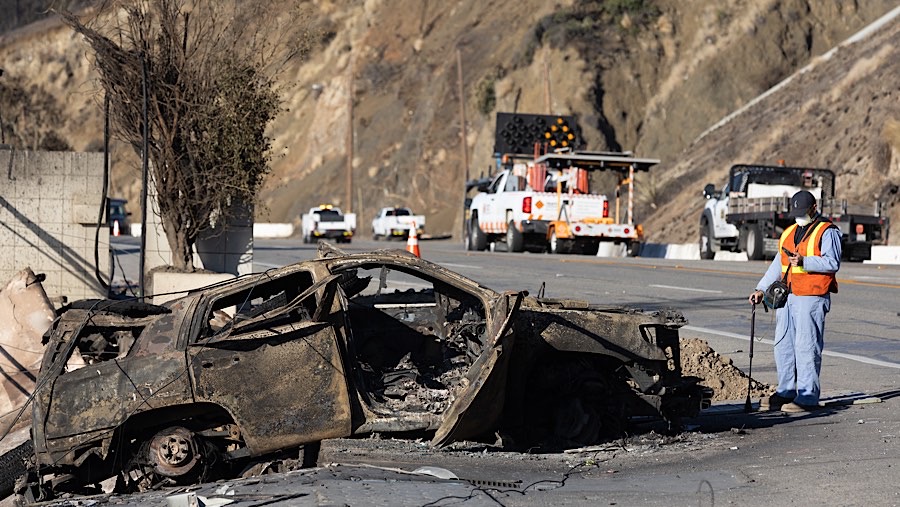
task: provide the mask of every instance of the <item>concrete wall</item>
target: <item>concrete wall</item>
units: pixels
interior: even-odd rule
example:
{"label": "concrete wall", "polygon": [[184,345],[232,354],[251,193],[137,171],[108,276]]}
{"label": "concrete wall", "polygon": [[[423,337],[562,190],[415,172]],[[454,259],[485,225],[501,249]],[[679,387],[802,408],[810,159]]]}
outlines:
{"label": "concrete wall", "polygon": [[[252,273],[253,233],[253,209],[245,207],[241,216],[225,227],[209,231],[200,238],[195,245],[194,267],[222,273],[229,273],[236,276]],[[154,197],[155,192],[151,184],[148,194],[149,211],[147,218],[147,228],[149,232],[146,239],[145,262],[145,277],[149,280],[149,273],[156,268],[171,265],[172,253],[162,226],[159,211]]]}
{"label": "concrete wall", "polygon": [[[106,292],[95,277],[94,249],[96,224],[102,204],[103,153],[37,152],[0,149],[0,281],[4,282],[28,266],[37,274],[45,274],[44,289],[56,304],[63,295],[70,300],[105,297]],[[104,280],[108,283],[109,263],[109,229],[104,224],[99,230],[99,271]]]}

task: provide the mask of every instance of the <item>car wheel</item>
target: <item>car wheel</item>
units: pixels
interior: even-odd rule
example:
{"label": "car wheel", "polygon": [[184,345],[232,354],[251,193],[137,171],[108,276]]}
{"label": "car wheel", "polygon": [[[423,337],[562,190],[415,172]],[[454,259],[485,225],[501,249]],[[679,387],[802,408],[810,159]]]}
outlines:
{"label": "car wheel", "polygon": [[715,250],[713,245],[714,237],[712,225],[704,218],[700,224],[699,246],[700,258],[708,260],[714,259],[715,255]]}
{"label": "car wheel", "polygon": [[147,448],[148,461],[153,467],[155,472],[160,475],[174,478],[187,476],[193,473],[201,461],[200,447],[193,432],[183,427],[172,427],[161,431],[152,437]]}
{"label": "car wheel", "polygon": [[523,233],[517,229],[514,221],[510,220],[507,229],[506,240],[508,251],[513,252],[522,252],[524,248],[524,242]]}
{"label": "car wheel", "polygon": [[764,256],[763,240],[761,232],[757,225],[751,225],[743,231],[746,239],[746,252],[749,260],[762,260]]}
{"label": "car wheel", "polygon": [[473,217],[469,230],[469,249],[476,251],[484,251],[487,247],[487,239],[485,234],[481,229],[477,221],[477,217]]}
{"label": "car wheel", "polygon": [[34,454],[32,441],[29,440],[0,456],[0,498],[5,498],[13,493],[16,482],[18,478],[26,474],[27,470],[26,460]]}

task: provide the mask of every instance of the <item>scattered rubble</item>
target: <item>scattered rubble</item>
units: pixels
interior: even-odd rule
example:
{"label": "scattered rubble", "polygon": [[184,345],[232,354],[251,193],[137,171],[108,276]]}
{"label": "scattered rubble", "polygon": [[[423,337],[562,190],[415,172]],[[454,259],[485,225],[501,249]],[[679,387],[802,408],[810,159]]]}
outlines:
{"label": "scattered rubble", "polygon": [[[717,352],[710,347],[707,341],[697,338],[680,338],[682,373],[687,376],[695,376],[703,379],[700,384],[714,389],[713,401],[738,400],[744,399],[747,394],[748,378],[746,374],[734,365],[732,359]],[[774,386],[751,379],[751,399],[757,399],[774,394],[775,390]]]}

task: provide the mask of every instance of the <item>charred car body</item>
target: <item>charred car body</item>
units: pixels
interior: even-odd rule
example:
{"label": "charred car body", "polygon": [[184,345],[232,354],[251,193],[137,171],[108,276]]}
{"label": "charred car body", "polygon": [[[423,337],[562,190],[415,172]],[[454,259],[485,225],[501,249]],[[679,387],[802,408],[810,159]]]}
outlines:
{"label": "charred car body", "polygon": [[433,431],[433,445],[500,433],[506,442],[580,446],[616,433],[631,415],[661,416],[671,421],[694,415],[710,402],[711,390],[680,374],[678,330],[685,322],[680,314],[599,307],[580,301],[533,298],[524,293],[499,293],[437,265],[396,250],[347,255],[322,245],[319,258],[208,287],[161,306],[106,300],[77,302],[63,311],[50,331],[33,407],[34,462],[21,489],[37,497],[52,491],[74,490],[118,474],[123,490],[138,489],[163,481],[192,482],[205,479],[217,470],[290,449],[307,449],[307,463],[320,440],[376,432]]}

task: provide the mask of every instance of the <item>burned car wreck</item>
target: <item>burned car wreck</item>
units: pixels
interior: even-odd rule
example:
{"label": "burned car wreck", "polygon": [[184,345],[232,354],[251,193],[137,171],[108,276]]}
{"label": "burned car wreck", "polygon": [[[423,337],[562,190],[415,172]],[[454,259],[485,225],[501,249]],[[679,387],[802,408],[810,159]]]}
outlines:
{"label": "burned car wreck", "polygon": [[67,491],[77,491],[115,475],[119,491],[134,491],[165,483],[192,483],[224,474],[236,475],[253,460],[299,450],[307,465],[314,463],[320,440],[371,433],[428,432],[434,445],[501,434],[505,445],[558,447],[589,444],[619,434],[632,416],[658,416],[674,423],[708,406],[712,391],[680,373],[678,330],[685,322],[681,314],[601,307],[581,301],[529,297],[526,293],[499,293],[433,263],[396,251],[348,254],[322,246],[318,258],[207,287],[160,306],[135,301],[83,300],[63,309],[50,331],[33,403],[33,463],[18,489],[34,500]]}

